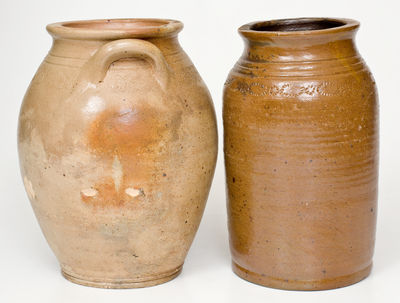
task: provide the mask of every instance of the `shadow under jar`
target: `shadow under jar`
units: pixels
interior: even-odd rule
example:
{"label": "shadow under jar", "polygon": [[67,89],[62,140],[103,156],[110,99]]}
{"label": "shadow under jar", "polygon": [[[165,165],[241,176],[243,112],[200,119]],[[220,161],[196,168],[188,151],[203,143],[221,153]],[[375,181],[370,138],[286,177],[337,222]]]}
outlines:
{"label": "shadow under jar", "polygon": [[47,27],[54,40],[52,48],[39,68],[26,94],[21,108],[18,137],[21,172],[30,201],[45,237],[60,262],[64,276],[72,282],[90,286],[108,288],[131,288],[155,285],[171,280],[179,274],[201,219],[213,176],[217,153],[217,132],[215,114],[210,94],[192,63],[178,42],[178,34],[184,25],[179,21],[160,19],[117,19],[54,23]]}
{"label": "shadow under jar", "polygon": [[239,32],[246,44],[243,54],[230,73],[225,84],[223,116],[229,233],[234,273],[249,281],[274,288],[301,290],[316,290],[336,288],[355,283],[368,276],[371,270],[375,237],[378,171],[378,103],[375,81],[356,49],[354,38],[359,25],[357,21],[347,19],[303,18],[250,23],[239,28]]}

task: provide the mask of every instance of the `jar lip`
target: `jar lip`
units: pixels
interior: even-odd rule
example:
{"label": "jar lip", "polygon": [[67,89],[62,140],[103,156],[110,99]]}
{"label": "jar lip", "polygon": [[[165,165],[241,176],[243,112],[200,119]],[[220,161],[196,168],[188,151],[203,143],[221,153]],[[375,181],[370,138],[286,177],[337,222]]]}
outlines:
{"label": "jar lip", "polygon": [[262,40],[263,38],[282,37],[291,37],[314,36],[352,31],[358,28],[360,24],[358,21],[352,19],[342,18],[326,18],[307,17],[303,18],[276,19],[272,20],[251,22],[241,26],[238,30],[241,35],[252,40]]}
{"label": "jar lip", "polygon": [[180,32],[183,27],[183,23],[177,20],[167,19],[145,18],[127,18],[123,19],[105,19],[85,20],[58,22],[47,25],[46,30],[55,38],[85,40],[108,40],[132,38],[149,38],[173,36]]}

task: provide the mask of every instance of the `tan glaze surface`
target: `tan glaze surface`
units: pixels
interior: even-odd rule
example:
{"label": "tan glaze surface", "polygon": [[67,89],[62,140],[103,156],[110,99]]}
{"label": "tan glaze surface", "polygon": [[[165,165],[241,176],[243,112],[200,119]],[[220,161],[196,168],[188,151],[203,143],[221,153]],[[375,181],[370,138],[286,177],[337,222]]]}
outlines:
{"label": "tan glaze surface", "polygon": [[123,19],[68,22],[49,25],[47,29],[54,38],[53,46],[37,72],[26,94],[21,109],[18,134],[21,171],[28,195],[45,237],[60,262],[64,276],[72,282],[90,286],[109,288],[126,288],[150,286],[166,282],[179,274],[186,255],[200,223],[214,172],[217,150],[217,135],[215,115],[210,95],[192,63],[178,43],[177,36],[183,24],[172,20],[144,19]]}
{"label": "tan glaze surface", "polygon": [[315,290],[336,288],[355,283],[366,277],[371,269],[375,237],[378,169],[378,103],[374,80],[355,47],[354,37],[359,24],[353,20],[311,19],[295,19],[253,23],[242,26],[239,31],[245,42],[245,51],[228,76],[224,92],[224,138],[230,241],[234,272],[245,279],[258,284],[282,289]]}

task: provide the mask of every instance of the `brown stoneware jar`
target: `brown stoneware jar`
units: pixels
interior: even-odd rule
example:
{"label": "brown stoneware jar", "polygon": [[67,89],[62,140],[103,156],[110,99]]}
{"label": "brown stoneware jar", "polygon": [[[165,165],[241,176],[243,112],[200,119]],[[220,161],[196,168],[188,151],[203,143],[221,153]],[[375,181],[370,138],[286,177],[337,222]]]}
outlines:
{"label": "brown stoneware jar", "polygon": [[210,94],[192,63],[178,43],[177,34],[183,27],[180,21],[153,19],[121,19],[68,22],[52,24],[47,27],[54,40],[52,48],[34,77],[24,99],[20,113],[18,139],[21,171],[27,193],[46,239],[60,262],[64,276],[72,282],[90,286],[109,288],[130,288],[156,285],[172,279],[179,274],[203,213],[214,171],[217,153],[217,134],[215,114]]}
{"label": "brown stoneware jar", "polygon": [[304,18],[251,23],[240,27],[239,32],[245,42],[245,51],[227,78],[224,93],[224,143],[230,240],[234,272],[242,278],[255,283],[276,288],[302,290],[315,290],[336,288],[358,282],[370,274],[374,246],[377,204],[378,159],[378,102],[374,79],[357,51],[354,41],[359,22],[346,19]]}

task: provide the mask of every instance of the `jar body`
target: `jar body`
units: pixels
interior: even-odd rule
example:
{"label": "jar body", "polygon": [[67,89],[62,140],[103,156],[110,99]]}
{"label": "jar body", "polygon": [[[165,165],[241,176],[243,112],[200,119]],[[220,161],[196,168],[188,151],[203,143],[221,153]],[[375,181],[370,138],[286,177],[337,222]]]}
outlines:
{"label": "jar body", "polygon": [[18,139],[21,171],[31,203],[46,239],[59,260],[64,275],[73,282],[91,286],[110,288],[125,288],[149,286],[168,281],[179,273],[202,216],[214,172],[217,150],[217,134],[214,108],[208,91],[190,60],[180,47],[176,37],[146,39],[160,50],[168,67],[168,85],[163,89],[155,77],[151,64],[139,56],[117,60],[112,63],[101,81],[80,83],[80,76],[87,63],[108,41],[55,39],[53,46],[33,79],[24,99],[20,114]]}
{"label": "jar body", "polygon": [[[239,276],[252,282],[276,288],[310,290],[336,288],[357,282],[369,274],[371,268],[375,234],[377,197],[378,157],[378,108],[375,84],[368,69],[354,47],[352,38],[345,39],[329,37],[327,42],[307,45],[296,51],[284,45],[273,49],[267,44],[246,42],[246,50],[229,75],[224,89],[224,145],[230,242],[234,270]],[[345,55],[335,53],[335,49],[344,50]]]}

